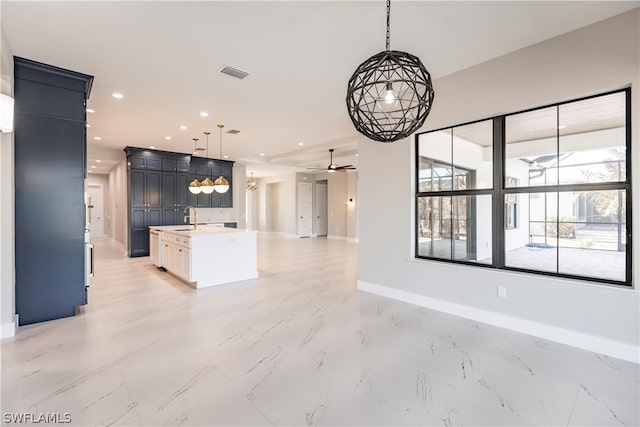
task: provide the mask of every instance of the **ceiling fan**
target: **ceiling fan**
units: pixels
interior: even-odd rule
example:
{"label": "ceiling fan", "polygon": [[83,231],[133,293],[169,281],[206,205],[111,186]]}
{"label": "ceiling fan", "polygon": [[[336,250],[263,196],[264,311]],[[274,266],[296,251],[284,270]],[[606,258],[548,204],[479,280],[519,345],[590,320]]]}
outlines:
{"label": "ceiling fan", "polygon": [[345,165],[339,166],[333,163],[333,155],[334,149],[329,149],[330,155],[330,161],[329,165],[325,168],[309,168],[307,169],[321,171],[326,170],[326,172],[331,173],[335,172],[336,171],[340,171],[353,170],[357,168],[352,165]]}

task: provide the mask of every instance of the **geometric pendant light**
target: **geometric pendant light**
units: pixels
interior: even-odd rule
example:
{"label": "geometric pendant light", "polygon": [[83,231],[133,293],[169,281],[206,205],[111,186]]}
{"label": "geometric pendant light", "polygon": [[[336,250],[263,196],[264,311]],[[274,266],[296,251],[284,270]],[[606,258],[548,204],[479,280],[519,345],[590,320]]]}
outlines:
{"label": "geometric pendant light", "polygon": [[[219,193],[224,193],[228,191],[230,187],[228,180],[224,178],[225,177],[221,175],[213,181],[213,190]],[[222,129],[225,125],[219,124],[217,126],[220,131],[220,159],[222,159]]]}
{"label": "geometric pendant light", "polygon": [[387,20],[386,49],[363,62],[356,70],[348,82],[346,101],[349,115],[357,131],[374,141],[385,142],[393,142],[408,137],[422,126],[431,109],[434,97],[434,91],[430,75],[418,57],[402,51],[390,50],[390,0],[387,0]]}

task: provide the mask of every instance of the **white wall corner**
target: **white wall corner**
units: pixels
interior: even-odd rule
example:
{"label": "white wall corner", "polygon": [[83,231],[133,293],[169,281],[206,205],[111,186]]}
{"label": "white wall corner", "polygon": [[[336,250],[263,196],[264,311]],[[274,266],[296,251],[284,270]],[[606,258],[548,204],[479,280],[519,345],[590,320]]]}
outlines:
{"label": "white wall corner", "polygon": [[510,330],[590,351],[636,363],[640,363],[640,347],[625,343],[554,326],[502,314],[469,306],[458,304],[372,283],[366,281],[358,280],[358,290],[374,294],[461,317]]}

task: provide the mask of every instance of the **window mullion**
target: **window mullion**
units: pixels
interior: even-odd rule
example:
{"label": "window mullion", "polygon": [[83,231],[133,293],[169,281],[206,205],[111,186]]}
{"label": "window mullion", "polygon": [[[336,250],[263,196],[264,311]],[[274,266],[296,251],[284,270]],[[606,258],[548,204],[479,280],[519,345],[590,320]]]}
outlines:
{"label": "window mullion", "polygon": [[505,150],[505,120],[504,116],[493,118],[493,172],[492,215],[493,225],[492,258],[494,267],[504,268],[505,262],[505,223],[504,194],[505,158],[504,154]]}

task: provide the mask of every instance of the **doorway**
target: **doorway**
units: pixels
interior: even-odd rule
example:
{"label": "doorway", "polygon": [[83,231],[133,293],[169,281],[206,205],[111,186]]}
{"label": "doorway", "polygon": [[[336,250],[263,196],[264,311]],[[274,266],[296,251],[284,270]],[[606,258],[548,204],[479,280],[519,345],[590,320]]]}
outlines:
{"label": "doorway", "polygon": [[328,185],[326,180],[315,182],[315,232],[316,236],[327,236],[328,232],[328,208],[327,195]]}
{"label": "doorway", "polygon": [[313,200],[312,195],[312,183],[298,183],[298,237],[311,237],[313,230],[313,224],[312,220],[313,216],[312,203]]}
{"label": "doorway", "polygon": [[104,237],[104,203],[103,186],[100,184],[89,184],[87,187],[87,191],[89,196],[87,224],[92,237]]}

